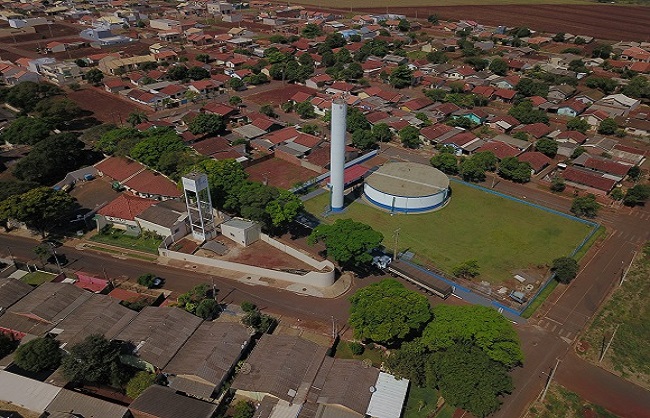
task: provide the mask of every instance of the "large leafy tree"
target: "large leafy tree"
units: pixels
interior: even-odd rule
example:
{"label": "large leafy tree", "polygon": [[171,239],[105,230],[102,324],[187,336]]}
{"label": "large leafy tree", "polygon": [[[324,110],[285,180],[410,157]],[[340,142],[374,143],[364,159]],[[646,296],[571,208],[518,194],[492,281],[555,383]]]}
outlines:
{"label": "large leafy tree", "polygon": [[389,79],[389,83],[394,87],[399,89],[411,86],[413,82],[413,73],[408,66],[404,65],[400,65],[395,69],[394,69],[390,75]]}
{"label": "large leafy tree", "polygon": [[63,373],[65,377],[75,382],[107,383],[117,387],[121,386],[128,378],[125,368],[120,361],[120,343],[116,341],[110,341],[101,335],[92,335],[87,337],[84,341],[72,347],[68,356],[65,357],[62,364],[63,368]]}
{"label": "large leafy tree", "polygon": [[555,157],[557,153],[559,147],[558,143],[554,140],[549,138],[540,138],[535,144],[536,150],[542,153],[551,158]]}
{"label": "large leafy tree", "polygon": [[426,371],[428,384],[439,389],[447,402],[471,412],[476,417],[484,417],[497,410],[501,404],[500,396],[511,392],[513,388],[512,379],[509,375],[507,367],[493,360],[482,350],[475,346],[462,343],[454,343],[448,349],[434,353],[430,356]]}
{"label": "large leafy tree", "polygon": [[313,244],[320,241],[324,242],[327,250],[327,254],[335,260],[342,266],[356,266],[370,262],[372,258],[368,251],[378,247],[383,240],[383,235],[366,224],[348,219],[338,219],[332,224],[321,224],[314,229],[308,238],[308,243]]}
{"label": "large leafy tree", "polygon": [[196,135],[201,134],[212,135],[217,134],[221,132],[225,129],[226,125],[222,117],[218,115],[212,114],[207,114],[201,113],[194,118],[189,124],[189,128],[190,132]]}
{"label": "large leafy tree", "polygon": [[506,157],[501,160],[498,171],[501,176],[514,182],[523,183],[530,181],[531,175],[531,167],[529,163],[520,161],[515,157]]}
{"label": "large leafy tree", "polygon": [[[118,128],[116,129],[112,129],[104,133],[94,144],[94,149],[103,153],[106,154],[128,155],[132,146],[133,146],[144,137],[144,134],[133,128]],[[138,113],[134,112],[128,118],[129,123],[140,123],[143,121]]]}
{"label": "large leafy tree", "polygon": [[489,358],[510,368],[523,362],[523,354],[520,348],[519,339],[512,325],[502,314],[491,308],[479,305],[463,306],[438,305],[433,308],[434,319],[425,328],[422,335],[421,343],[432,352],[449,349],[456,343],[473,344],[485,352]]}
{"label": "large leafy tree", "polygon": [[527,124],[540,123],[548,123],[548,118],[547,114],[543,110],[535,109],[534,108],[530,100],[525,100],[513,106],[507,113],[522,123]]}
{"label": "large leafy tree", "polygon": [[485,180],[486,177],[485,172],[486,170],[483,164],[475,158],[471,157],[461,161],[460,167],[459,171],[464,181],[479,182]]}
{"label": "large leafy tree", "polygon": [[271,225],[275,228],[283,228],[290,222],[294,220],[303,207],[302,201],[295,194],[285,190],[278,189],[278,194],[276,198],[268,203],[266,207],[266,212],[270,217]]}
{"label": "large leafy tree", "polygon": [[491,71],[496,74],[502,76],[506,75],[506,74],[508,70],[508,63],[504,60],[500,58],[496,58],[494,59],[493,59],[489,66],[490,71]]}
{"label": "large leafy tree", "polygon": [[37,182],[46,185],[51,185],[63,179],[68,172],[75,170],[87,163],[93,162],[86,157],[93,157],[83,149],[85,144],[77,139],[75,134],[67,133],[65,134],[53,135],[35,145],[28,155],[19,161],[16,165],[14,171],[14,176],[21,180]]}
{"label": "large leafy tree", "polygon": [[351,304],[349,323],[353,328],[357,338],[370,340],[384,344],[397,345],[406,339],[419,333],[432,316],[429,303],[425,296],[406,288],[400,283],[393,279],[385,279],[379,282],[360,289],[350,298]]}
{"label": "large leafy tree", "polygon": [[577,216],[581,217],[594,218],[597,214],[601,206],[596,200],[595,196],[592,194],[585,195],[587,196],[576,197],[573,201],[570,211]]}
{"label": "large leafy tree", "polygon": [[51,127],[50,123],[40,118],[33,118],[31,117],[23,116],[16,119],[0,133],[0,140],[13,144],[24,144],[33,145],[41,141],[50,135]]}
{"label": "large leafy tree", "polygon": [[88,82],[94,85],[98,85],[103,81],[104,77],[104,75],[102,71],[98,69],[94,68],[85,73],[85,77]]}
{"label": "large leafy tree", "polygon": [[60,365],[62,357],[58,342],[51,338],[37,338],[19,346],[16,351],[14,361],[18,366],[27,371],[36,372],[55,369]]}
{"label": "large leafy tree", "polygon": [[347,131],[352,133],[358,130],[368,130],[371,126],[366,117],[359,108],[349,108],[346,119],[346,123]]}
{"label": "large leafy tree", "polygon": [[438,169],[447,174],[458,174],[458,162],[455,155],[448,153],[440,153],[431,158],[430,162],[432,166]]}
{"label": "large leafy tree", "polygon": [[404,147],[414,149],[419,147],[422,143],[419,136],[419,130],[414,126],[410,125],[401,129],[398,134],[402,143]]}
{"label": "large leafy tree", "polygon": [[176,132],[169,129],[157,129],[150,135],[146,137],[130,149],[130,156],[148,166],[158,169],[160,160],[163,155],[170,152],[177,152],[186,150],[185,145]]}
{"label": "large leafy tree", "polygon": [[0,217],[5,223],[7,219],[12,218],[25,223],[26,225],[39,231],[44,239],[47,230],[49,230],[62,220],[68,218],[77,205],[76,199],[65,192],[61,191],[56,191],[49,187],[39,187],[22,194],[12,196],[0,203]]}
{"label": "large leafy tree", "polygon": [[246,180],[248,176],[241,164],[233,159],[217,160],[210,159],[202,161],[191,167],[188,171],[193,171],[202,172],[207,175],[213,204],[216,207],[223,209],[227,198],[232,192],[240,187]]}
{"label": "large leafy tree", "polygon": [[638,184],[628,189],[623,200],[623,201],[626,206],[630,206],[643,205],[650,197],[650,185],[644,184]]}
{"label": "large leafy tree", "polygon": [[554,259],[552,265],[552,269],[555,273],[555,278],[561,283],[567,284],[571,282],[578,274],[579,268],[578,264],[576,260],[570,257],[559,257],[561,258]]}
{"label": "large leafy tree", "polygon": [[70,121],[82,115],[82,109],[73,101],[66,98],[56,96],[54,97],[50,97],[42,100],[36,105],[34,110],[39,113],[41,117],[49,121],[56,126],[61,124],[61,123]]}
{"label": "large leafy tree", "polygon": [[141,371],[136,374],[127,384],[126,389],[126,393],[130,398],[135,399],[150,386],[154,383],[155,379],[155,375],[146,371]]}
{"label": "large leafy tree", "polygon": [[12,106],[17,107],[26,112],[32,112],[39,101],[45,98],[62,94],[63,92],[60,88],[48,83],[36,83],[27,81],[19,84],[9,89],[5,96],[5,101]]}

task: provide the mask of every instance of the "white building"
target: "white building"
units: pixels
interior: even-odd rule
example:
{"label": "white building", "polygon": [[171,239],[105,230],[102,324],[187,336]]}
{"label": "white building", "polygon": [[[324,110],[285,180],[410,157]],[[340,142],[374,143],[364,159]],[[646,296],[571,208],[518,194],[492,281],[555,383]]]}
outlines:
{"label": "white building", "polygon": [[260,239],[261,232],[261,228],[259,224],[252,221],[239,218],[234,218],[220,224],[222,235],[245,247],[250,245]]}

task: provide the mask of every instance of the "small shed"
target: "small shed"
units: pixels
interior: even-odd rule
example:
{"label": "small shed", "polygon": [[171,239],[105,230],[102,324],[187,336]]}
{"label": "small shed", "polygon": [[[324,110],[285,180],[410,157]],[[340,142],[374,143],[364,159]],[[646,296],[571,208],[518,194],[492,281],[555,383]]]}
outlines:
{"label": "small shed", "polygon": [[261,226],[257,223],[252,221],[239,218],[233,218],[221,224],[222,235],[245,247],[250,245],[260,239],[261,231]]}

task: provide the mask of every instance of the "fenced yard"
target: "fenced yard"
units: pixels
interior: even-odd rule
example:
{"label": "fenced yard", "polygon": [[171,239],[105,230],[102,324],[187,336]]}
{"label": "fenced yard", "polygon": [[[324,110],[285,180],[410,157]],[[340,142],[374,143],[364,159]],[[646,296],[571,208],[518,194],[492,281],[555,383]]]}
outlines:
{"label": "fenced yard", "polygon": [[158,248],[162,241],[161,238],[148,234],[142,234],[135,236],[127,235],[121,230],[113,228],[106,231],[102,231],[94,235],[89,239],[92,241],[97,242],[132,250],[136,250],[154,254],[158,254]]}

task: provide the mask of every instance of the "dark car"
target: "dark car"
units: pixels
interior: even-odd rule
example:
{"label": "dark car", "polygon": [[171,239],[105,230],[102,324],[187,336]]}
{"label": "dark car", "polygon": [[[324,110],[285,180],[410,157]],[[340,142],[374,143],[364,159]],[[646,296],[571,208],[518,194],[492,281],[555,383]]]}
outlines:
{"label": "dark car", "polygon": [[47,260],[48,263],[55,264],[63,266],[67,264],[68,262],[67,256],[64,254],[57,254],[49,257]]}

